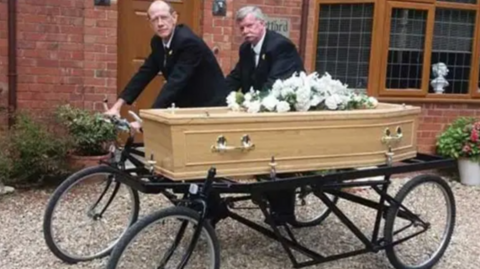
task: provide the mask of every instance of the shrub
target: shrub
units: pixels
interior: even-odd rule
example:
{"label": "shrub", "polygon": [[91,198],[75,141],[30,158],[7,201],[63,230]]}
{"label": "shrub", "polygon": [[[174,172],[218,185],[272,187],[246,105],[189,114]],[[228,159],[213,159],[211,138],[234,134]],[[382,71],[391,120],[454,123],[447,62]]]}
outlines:
{"label": "shrub", "polygon": [[97,156],[107,154],[110,143],[116,140],[117,135],[113,124],[106,122],[100,113],[95,113],[82,109],[73,107],[69,105],[62,105],[57,108],[56,113],[56,118],[66,129],[72,141],[72,154],[83,156]]}
{"label": "shrub", "polygon": [[15,116],[15,125],[1,137],[0,146],[2,150],[0,154],[0,178],[5,184],[16,185],[22,185],[39,184],[68,172],[66,160],[66,153],[67,145],[64,139],[49,131],[44,124],[39,121],[34,120],[33,117],[26,113],[20,113]]}

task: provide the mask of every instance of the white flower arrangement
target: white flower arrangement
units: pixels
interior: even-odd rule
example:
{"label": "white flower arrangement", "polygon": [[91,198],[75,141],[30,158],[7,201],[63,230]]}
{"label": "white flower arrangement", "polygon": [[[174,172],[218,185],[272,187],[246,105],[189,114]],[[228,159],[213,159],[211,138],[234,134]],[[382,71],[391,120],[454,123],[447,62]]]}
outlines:
{"label": "white flower arrangement", "polygon": [[250,113],[267,112],[275,112],[282,113],[290,111],[334,110],[365,109],[370,109],[374,108],[378,105],[378,101],[374,98],[361,93],[355,93],[339,80],[335,80],[327,73],[320,78],[317,71],[307,75],[303,72],[298,74],[296,73],[289,78],[284,80],[276,80],[271,89],[261,92],[252,88],[248,92],[244,94],[240,91],[236,92],[231,92],[227,98],[227,104],[229,108],[234,111],[245,111]]}

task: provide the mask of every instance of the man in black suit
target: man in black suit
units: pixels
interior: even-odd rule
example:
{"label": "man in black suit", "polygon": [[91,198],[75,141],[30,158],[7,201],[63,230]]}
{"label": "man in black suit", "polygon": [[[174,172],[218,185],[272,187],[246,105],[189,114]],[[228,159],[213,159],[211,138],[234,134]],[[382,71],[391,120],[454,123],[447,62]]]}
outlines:
{"label": "man in black suit", "polygon": [[153,103],[152,108],[163,108],[170,107],[173,103],[177,107],[192,107],[221,106],[226,105],[226,98],[228,91],[221,68],[212,52],[202,39],[197,36],[185,25],[176,25],[177,19],[177,14],[169,3],[156,0],[150,6],[147,13],[152,27],[156,34],[151,40],[151,53],[144,63],[129,82],[117,101],[105,114],[118,115],[121,108],[125,103],[131,105],[155,76],[161,71],[166,81],[158,97]]}
{"label": "man in black suit", "polygon": [[270,88],[274,84],[275,80],[288,78],[296,72],[304,71],[303,63],[294,44],[287,38],[277,33],[266,28],[266,19],[260,8],[253,6],[247,6],[240,9],[236,14],[236,20],[245,42],[240,46],[239,53],[239,60],[235,67],[227,77],[226,80],[230,91],[236,91],[240,89],[245,93],[252,87],[256,90],[262,90],[266,88]]}

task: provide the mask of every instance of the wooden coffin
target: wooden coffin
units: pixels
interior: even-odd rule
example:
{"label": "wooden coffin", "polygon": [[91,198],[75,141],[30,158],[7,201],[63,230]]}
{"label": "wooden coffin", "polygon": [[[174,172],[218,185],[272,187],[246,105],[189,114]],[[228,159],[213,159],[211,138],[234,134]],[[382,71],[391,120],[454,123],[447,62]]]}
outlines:
{"label": "wooden coffin", "polygon": [[260,113],[234,112],[225,107],[218,108],[152,109],[141,110],[140,115],[144,121],[143,125],[146,159],[154,158],[156,171],[173,180],[184,180],[204,178],[211,167],[215,167],[219,176],[224,177],[269,174],[272,168],[272,156],[277,173],[311,171],[340,168],[352,168],[385,164],[387,160],[386,153],[390,146],[394,161],[398,161],[416,156],[418,118],[421,111],[419,107],[383,103],[379,103],[378,107],[374,109],[339,111],[319,111],[276,113]]}

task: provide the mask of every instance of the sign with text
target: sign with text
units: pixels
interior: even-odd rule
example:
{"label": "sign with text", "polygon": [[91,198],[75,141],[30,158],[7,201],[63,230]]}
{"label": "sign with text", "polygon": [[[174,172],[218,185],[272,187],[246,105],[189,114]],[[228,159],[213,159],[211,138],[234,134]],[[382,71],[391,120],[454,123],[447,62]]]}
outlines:
{"label": "sign with text", "polygon": [[270,30],[275,31],[283,35],[289,39],[291,26],[290,19],[288,18],[273,18],[269,17],[267,20],[267,28]]}

